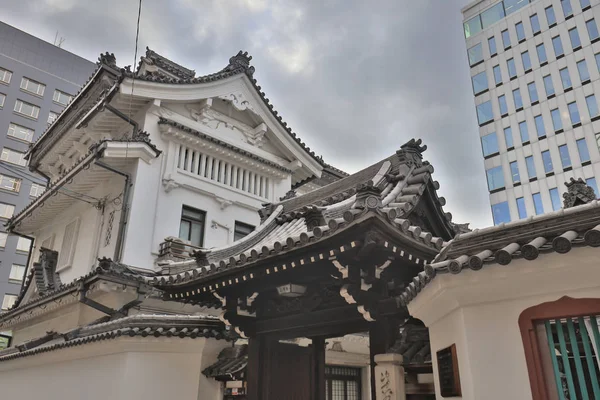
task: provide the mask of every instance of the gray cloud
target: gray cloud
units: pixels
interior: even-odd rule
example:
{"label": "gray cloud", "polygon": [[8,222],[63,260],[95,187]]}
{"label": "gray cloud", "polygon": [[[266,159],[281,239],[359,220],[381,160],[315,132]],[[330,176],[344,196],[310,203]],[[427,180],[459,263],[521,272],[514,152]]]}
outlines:
{"label": "gray cloud", "polygon": [[[412,137],[422,138],[428,146],[427,158],[436,168],[435,177],[441,184],[441,192],[448,200],[446,210],[452,212],[457,222],[469,222],[478,227],[492,224],[461,26],[460,8],[466,4],[466,0],[380,0],[373,2],[353,0],[180,0],[174,1],[144,0],[143,4],[138,55],[142,54],[146,45],[201,74],[213,72],[223,67],[230,56],[243,49],[252,53],[258,81],[284,118],[308,145],[332,164],[349,172],[354,172],[389,155]],[[115,52],[119,65],[133,64],[137,1],[24,0],[3,5],[4,21],[51,42],[57,30],[66,40],[62,47],[93,61],[103,51]]]}

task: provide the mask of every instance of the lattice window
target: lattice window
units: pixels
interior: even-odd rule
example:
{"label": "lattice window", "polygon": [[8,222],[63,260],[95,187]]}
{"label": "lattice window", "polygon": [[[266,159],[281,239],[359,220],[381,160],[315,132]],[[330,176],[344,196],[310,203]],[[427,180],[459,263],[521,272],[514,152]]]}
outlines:
{"label": "lattice window", "polygon": [[361,372],[360,368],[355,368],[336,366],[327,366],[325,370],[326,390],[326,400],[359,400],[361,397]]}
{"label": "lattice window", "polygon": [[112,234],[113,226],[114,222],[115,210],[114,210],[109,213],[106,230],[105,235],[104,243],[104,247],[106,247],[110,245]]}

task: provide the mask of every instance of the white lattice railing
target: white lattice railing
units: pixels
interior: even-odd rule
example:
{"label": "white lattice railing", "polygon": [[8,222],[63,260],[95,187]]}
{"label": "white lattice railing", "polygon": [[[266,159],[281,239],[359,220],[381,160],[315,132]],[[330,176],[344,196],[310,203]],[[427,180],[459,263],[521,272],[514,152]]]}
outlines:
{"label": "white lattice railing", "polygon": [[195,150],[182,145],[178,145],[177,152],[177,168],[179,169],[199,176],[263,198],[268,199],[270,194],[269,191],[270,179],[257,173]]}

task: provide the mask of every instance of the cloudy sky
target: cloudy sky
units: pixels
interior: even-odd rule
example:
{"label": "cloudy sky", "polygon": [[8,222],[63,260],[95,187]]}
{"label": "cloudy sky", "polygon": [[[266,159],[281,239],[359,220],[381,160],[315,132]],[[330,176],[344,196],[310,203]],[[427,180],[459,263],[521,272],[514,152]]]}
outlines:
{"label": "cloudy sky", "polygon": [[[436,170],[434,176],[441,184],[440,193],[447,198],[446,210],[452,212],[455,222],[471,222],[474,227],[491,225],[491,217],[462,31],[460,10],[469,0],[168,0],[143,0],[138,57],[146,46],[202,74],[214,72],[225,66],[229,57],[241,49],[248,51],[253,57],[257,80],[282,116],[307,144],[331,164],[348,172],[354,172],[391,154],[410,138],[421,138],[429,148],[425,154]],[[21,0],[2,4],[3,21],[53,43],[57,30],[64,39],[63,48],[94,61],[102,51],[115,52],[119,66],[134,64],[135,32],[138,0]]]}

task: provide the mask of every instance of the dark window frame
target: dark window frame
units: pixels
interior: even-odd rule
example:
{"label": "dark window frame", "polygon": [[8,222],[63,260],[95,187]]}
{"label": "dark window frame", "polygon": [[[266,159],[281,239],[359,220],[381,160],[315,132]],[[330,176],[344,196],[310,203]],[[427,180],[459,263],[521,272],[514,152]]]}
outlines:
{"label": "dark window frame", "polygon": [[[237,241],[245,237],[254,231],[256,227],[253,225],[249,224],[239,221],[236,220],[234,224],[234,241]],[[248,231],[244,231],[245,228]]]}
{"label": "dark window frame", "polygon": [[[200,244],[190,243],[194,246],[203,247],[204,243],[206,224],[206,212],[202,210],[189,206],[183,204],[180,220],[180,228],[179,235],[181,235],[181,227],[184,222],[189,223],[190,227],[187,238],[183,238],[179,236],[180,239],[190,241],[191,243],[191,234],[192,230],[191,227],[195,224],[199,224],[201,227]],[[185,214],[185,210],[195,213],[199,213],[203,216],[200,218],[196,218]]]}

